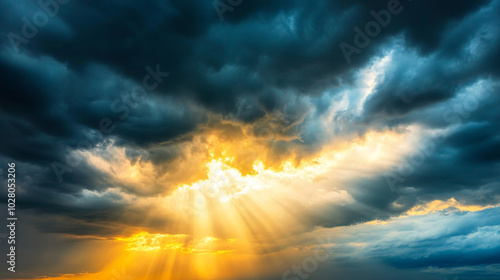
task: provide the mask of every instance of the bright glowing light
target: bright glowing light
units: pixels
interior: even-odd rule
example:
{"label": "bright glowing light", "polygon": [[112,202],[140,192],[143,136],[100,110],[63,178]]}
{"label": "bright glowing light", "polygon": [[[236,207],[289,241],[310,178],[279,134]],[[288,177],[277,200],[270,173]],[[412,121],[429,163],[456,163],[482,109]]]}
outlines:
{"label": "bright glowing light", "polygon": [[189,236],[185,234],[178,234],[174,235],[168,234],[151,234],[147,232],[142,232],[126,238],[119,237],[115,240],[126,243],[126,250],[139,251],[168,250],[179,250],[183,253],[195,254],[195,255],[228,253],[235,250],[227,247],[236,240],[233,239],[223,240],[213,237],[206,237],[198,239],[193,239]]}
{"label": "bright glowing light", "polygon": [[[112,188],[105,192],[87,191],[81,195],[97,199],[122,197],[122,201],[131,203],[127,209],[132,213],[136,209],[148,209],[148,215],[144,219],[155,224],[155,234],[146,228],[133,230],[134,234],[115,237],[116,245],[123,247],[120,256],[100,273],[91,277],[103,280],[124,265],[133,271],[151,263],[163,263],[161,267],[144,272],[137,270],[132,275],[143,274],[139,279],[173,279],[177,277],[189,277],[199,279],[227,279],[242,272],[236,263],[243,262],[248,265],[247,274],[252,275],[252,265],[259,267],[260,272],[277,269],[272,263],[287,262],[290,241],[282,237],[306,231],[310,225],[307,220],[333,205],[346,205],[354,201],[349,191],[352,180],[366,176],[370,176],[397,164],[400,159],[411,150],[420,139],[421,131],[419,127],[409,127],[402,131],[368,132],[362,138],[340,141],[326,146],[312,157],[298,160],[295,154],[279,160],[279,164],[268,158],[258,157],[248,154],[248,150],[264,149],[249,138],[244,143],[249,148],[240,154],[241,143],[212,134],[204,140],[194,140],[198,148],[188,147],[193,155],[182,160],[182,167],[199,169],[204,172],[203,176],[192,176],[184,183],[180,178],[178,185],[160,185],[172,178],[170,173],[161,174],[141,159],[129,160],[124,149],[112,147],[105,151],[89,151],[82,153],[90,164],[107,173],[109,177],[118,182],[127,182],[130,189],[143,195],[139,196],[117,191]],[[272,253],[272,262],[261,257]],[[184,172],[177,168],[175,176]],[[127,171],[115,173],[116,168]],[[352,244],[360,247],[364,244]]]}
{"label": "bright glowing light", "polygon": [[435,200],[423,205],[419,205],[414,207],[406,213],[410,216],[422,215],[426,215],[440,211],[446,210],[453,211],[471,212],[475,212],[490,208],[496,207],[499,205],[490,205],[486,206],[474,205],[463,205],[459,202],[454,199],[456,198],[451,198],[446,201],[439,200]]}

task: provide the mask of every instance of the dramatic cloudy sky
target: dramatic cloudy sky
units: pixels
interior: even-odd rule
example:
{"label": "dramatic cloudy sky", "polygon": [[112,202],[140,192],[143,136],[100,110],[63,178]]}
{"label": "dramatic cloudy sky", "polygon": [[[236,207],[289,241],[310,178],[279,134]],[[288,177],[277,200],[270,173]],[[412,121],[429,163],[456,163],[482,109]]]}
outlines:
{"label": "dramatic cloudy sky", "polygon": [[[2,279],[135,279],[139,280],[180,279],[497,279],[500,275],[500,0],[455,1],[415,0],[320,0],[316,1],[282,0],[152,0],[148,1],[8,0],[0,1],[0,118],[1,208],[7,209],[7,163],[16,162],[18,223],[16,273],[7,272],[5,228],[0,231]],[[375,23],[374,14],[384,21],[382,25]]]}

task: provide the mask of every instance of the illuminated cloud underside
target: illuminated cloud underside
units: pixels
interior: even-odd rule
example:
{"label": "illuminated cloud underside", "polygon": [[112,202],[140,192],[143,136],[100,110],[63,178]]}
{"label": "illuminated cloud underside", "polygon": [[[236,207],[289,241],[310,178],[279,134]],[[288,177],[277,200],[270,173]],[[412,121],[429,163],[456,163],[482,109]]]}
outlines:
{"label": "illuminated cloud underside", "polygon": [[[19,237],[19,272],[16,276],[0,272],[1,279],[45,279],[146,280],[169,279],[231,280],[310,279],[458,279],[491,280],[500,276],[500,140],[498,83],[500,51],[500,1],[401,1],[403,12],[392,15],[391,22],[347,63],[338,43],[354,41],[355,29],[373,20],[372,12],[387,8],[387,1],[318,1],[313,5],[304,1],[244,1],[220,19],[212,1],[192,1],[110,2],[71,2],[63,6],[54,18],[16,54],[8,40],[0,45],[0,81],[6,98],[0,102],[0,130],[7,135],[0,140],[0,159],[19,165],[18,200],[23,216]],[[18,32],[22,19],[41,9],[35,2],[6,0],[1,10],[10,14],[0,18],[0,33]],[[171,73],[163,79],[151,78],[159,85],[138,98],[130,89],[143,86],[149,67]],[[113,123],[113,131],[102,135],[101,120]],[[328,254],[328,260],[314,261],[318,252]]]}

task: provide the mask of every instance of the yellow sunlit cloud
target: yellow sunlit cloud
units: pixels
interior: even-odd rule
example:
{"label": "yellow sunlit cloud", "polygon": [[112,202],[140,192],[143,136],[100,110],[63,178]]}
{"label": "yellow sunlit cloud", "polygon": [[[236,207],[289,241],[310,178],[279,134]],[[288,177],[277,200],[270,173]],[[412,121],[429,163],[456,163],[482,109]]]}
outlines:
{"label": "yellow sunlit cloud", "polygon": [[451,210],[455,209],[459,211],[466,212],[475,212],[480,211],[485,209],[497,207],[499,205],[489,205],[485,206],[475,205],[463,205],[454,198],[450,198],[449,200],[445,201],[439,200],[435,200],[430,202],[423,205],[419,205],[414,207],[405,214],[410,215],[408,216],[426,215],[440,211],[447,210],[447,209]]}
{"label": "yellow sunlit cloud", "polygon": [[[259,267],[259,273],[276,270],[279,265],[289,258],[287,251],[297,235],[309,230],[311,216],[329,205],[346,205],[354,201],[348,190],[350,180],[375,174],[394,165],[413,148],[421,133],[419,127],[410,127],[400,131],[368,132],[363,137],[324,146],[315,156],[298,160],[295,155],[280,159],[278,164],[266,157],[254,156],[246,152],[266,148],[249,139],[244,144],[248,146],[242,155],[238,141],[211,133],[205,140],[198,138],[187,149],[192,150],[192,157],[185,157],[177,168],[184,166],[202,170],[205,174],[193,176],[188,180],[178,180],[176,186],[165,184],[166,191],[160,190],[163,182],[171,181],[172,177],[145,160],[130,160],[123,148],[111,147],[104,151],[90,151],[82,152],[88,163],[105,172],[117,185],[126,184],[128,188],[144,195],[137,195],[110,187],[109,195],[120,196],[130,203],[126,213],[146,212],[145,220],[155,221],[155,228],[136,229],[134,234],[114,237],[114,242],[122,246],[122,253],[98,273],[94,274],[63,276],[53,279],[112,279],[113,273],[125,267],[131,270],[137,279],[173,279],[177,276],[187,277],[186,270],[193,279],[229,279],[242,273],[252,274],[252,266]],[[98,199],[106,194],[88,190],[84,195]],[[238,261],[248,264],[248,270],[236,269]],[[145,272],[137,269],[152,264],[151,269]],[[127,172],[115,172],[123,169]]]}
{"label": "yellow sunlit cloud", "polygon": [[234,239],[222,240],[211,236],[197,239],[193,239],[185,234],[177,234],[173,235],[169,234],[151,234],[147,232],[141,232],[128,237],[120,237],[116,238],[117,241],[124,242],[127,250],[138,251],[167,250],[179,250],[183,253],[199,255],[208,254],[218,254],[235,251],[229,246],[234,245]]}

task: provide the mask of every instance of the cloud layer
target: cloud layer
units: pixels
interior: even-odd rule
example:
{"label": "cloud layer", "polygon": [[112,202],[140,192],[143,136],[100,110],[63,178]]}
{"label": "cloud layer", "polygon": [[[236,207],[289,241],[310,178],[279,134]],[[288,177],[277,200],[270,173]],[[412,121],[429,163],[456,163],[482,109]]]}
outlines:
{"label": "cloud layer", "polygon": [[[33,1],[7,1],[1,2],[0,33],[3,38],[0,48],[0,82],[3,91],[0,106],[0,160],[18,164],[19,207],[40,218],[32,223],[39,232],[108,238],[133,234],[139,227],[166,234],[181,234],[190,227],[170,212],[161,216],[156,211],[178,194],[179,188],[194,189],[204,185],[230,184],[231,193],[247,193],[240,185],[257,182],[265,188],[273,182],[288,191],[267,193],[282,204],[293,203],[298,225],[290,226],[291,233],[304,234],[318,227],[333,228],[398,217],[414,207],[438,200],[456,199],[462,205],[490,206],[499,204],[500,191],[499,80],[500,70],[500,1],[351,1],[244,1],[220,17],[211,1],[166,1],[103,3],[72,1],[60,5],[29,41],[26,35],[43,7]],[[366,252],[391,267],[428,269],[499,265],[499,249],[493,245],[498,238],[497,208],[466,214],[453,213],[434,238],[403,235],[385,239],[392,231],[401,232],[415,224],[414,232],[423,232],[425,227],[439,227],[442,216],[409,219],[370,234],[380,243],[369,245]],[[348,63],[339,45],[343,42],[355,45],[357,28],[364,29],[376,14],[394,3],[402,8],[359,53],[352,54]],[[274,243],[263,237],[264,252],[279,251],[294,244]],[[221,174],[213,175],[212,162],[220,164]],[[176,224],[176,232],[164,232],[167,225]],[[456,234],[445,234],[452,224]]]}

